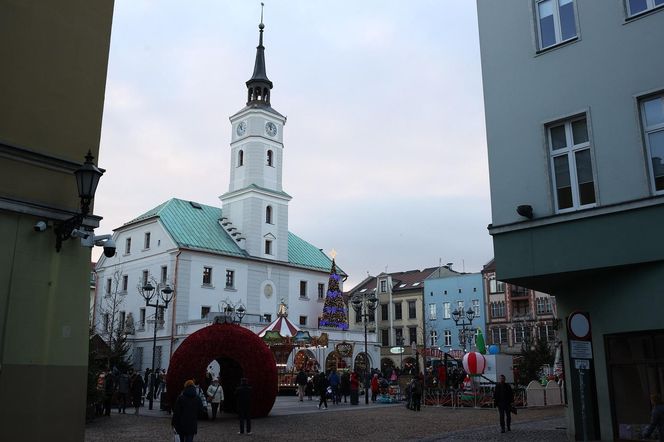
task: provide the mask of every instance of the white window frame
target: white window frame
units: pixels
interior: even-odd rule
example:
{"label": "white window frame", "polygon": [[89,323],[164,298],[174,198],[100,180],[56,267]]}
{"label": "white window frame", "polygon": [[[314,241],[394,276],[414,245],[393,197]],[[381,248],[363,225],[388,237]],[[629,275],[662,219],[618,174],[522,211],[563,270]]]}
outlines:
{"label": "white window frame", "polygon": [[273,253],[272,240],[265,240],[265,249],[264,251],[266,255],[273,255]]}
{"label": "white window frame", "polygon": [[437,347],[438,343],[438,334],[436,330],[431,330],[430,333],[430,346],[435,347]]}
{"label": "white window frame", "polygon": [[575,35],[565,40],[562,39],[562,30],[560,18],[560,0],[551,0],[554,4],[553,11],[555,42],[552,44],[547,46],[543,46],[541,28],[541,22],[540,18],[539,5],[550,0],[537,0],[535,3],[535,14],[538,40],[537,45],[539,51],[543,51],[558,46],[558,45],[578,39],[579,34],[578,17],[576,11],[576,0],[571,0],[573,11],[574,9],[574,15]]}
{"label": "white window frame", "polygon": [[236,288],[235,287],[235,270],[233,269],[226,269],[225,284],[225,288],[230,289]]}
{"label": "white window frame", "polygon": [[307,326],[307,316],[304,315],[300,315],[299,318],[299,326]]}
{"label": "white window frame", "polygon": [[[205,286],[212,286],[213,284],[213,268],[210,266],[204,266],[203,268],[202,281],[202,285]],[[209,268],[208,277],[208,282],[206,282],[206,270],[208,270]]]}
{"label": "white window frame", "polygon": [[451,317],[451,303],[449,302],[444,302],[443,305],[443,319],[450,319]]}
{"label": "white window frame", "polygon": [[125,239],[125,255],[129,255],[131,252],[131,237],[129,237]]}
{"label": "white window frame", "polygon": [[645,0],[647,5],[645,10],[634,13],[631,12],[630,4],[630,0],[625,0],[625,7],[628,18],[636,17],[654,10],[659,9],[664,7],[664,3],[657,5],[655,4],[655,0]]}
{"label": "white window frame", "polygon": [[299,290],[299,297],[302,298],[307,298],[308,292],[308,285],[307,281],[301,280],[300,279]]}
{"label": "white window frame", "polygon": [[[594,155],[590,122],[588,114],[583,114],[550,123],[546,125],[547,150],[549,157],[552,188],[554,200],[554,207],[557,214],[567,213],[590,208],[597,206],[598,194]],[[577,172],[576,153],[584,150],[589,150],[593,180],[593,186],[595,202],[583,205],[580,204],[579,187]],[[568,208],[560,209],[556,184],[556,179],[554,157],[567,156],[568,165],[572,195],[572,206]],[[587,141],[574,146],[572,127],[573,123],[582,119],[586,119]],[[554,150],[552,142],[551,129],[562,125],[564,126],[566,141],[566,147]]]}
{"label": "white window frame", "polygon": [[472,301],[472,308],[474,311],[474,317],[477,318],[480,316],[480,303],[479,299],[475,299],[473,300]]}
{"label": "white window frame", "polygon": [[128,290],[128,275],[122,275],[122,292],[125,292],[125,294]]}
{"label": "white window frame", "polygon": [[324,300],[325,298],[325,284],[323,283],[318,283],[318,299],[320,300]]}
{"label": "white window frame", "polygon": [[144,250],[150,249],[151,243],[151,232],[145,232],[144,237]]}
{"label": "white window frame", "polygon": [[146,309],[145,307],[141,307],[139,310],[139,330],[144,330],[146,323]]}
{"label": "white window frame", "polygon": [[385,280],[381,280],[380,283],[380,292],[382,293],[386,293],[387,291],[387,281]]}
{"label": "white window frame", "polygon": [[434,303],[430,303],[429,306],[429,319],[431,320],[435,320],[437,319],[436,304]]}
{"label": "white window frame", "polygon": [[652,193],[656,195],[664,194],[664,189],[660,190],[656,190],[655,176],[652,161],[652,155],[650,145],[649,135],[653,133],[664,131],[664,123],[657,124],[649,127],[647,124],[645,108],[645,102],[658,98],[664,102],[664,93],[659,94],[643,97],[639,99],[639,107],[641,114],[641,119],[643,131],[643,135],[648,161],[648,167],[650,178],[650,185]]}
{"label": "white window frame", "polygon": [[453,346],[452,345],[452,334],[451,330],[447,329],[445,330],[444,331],[444,346],[449,347]]}

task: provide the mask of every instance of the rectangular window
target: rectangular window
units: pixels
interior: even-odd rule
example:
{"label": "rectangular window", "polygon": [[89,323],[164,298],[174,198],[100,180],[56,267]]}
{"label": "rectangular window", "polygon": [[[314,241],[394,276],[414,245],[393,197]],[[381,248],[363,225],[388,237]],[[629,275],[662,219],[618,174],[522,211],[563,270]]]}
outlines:
{"label": "rectangular window", "polygon": [[382,329],[381,332],[381,345],[384,346],[389,346],[389,329]]}
{"label": "rectangular window", "polygon": [[307,281],[300,281],[300,293],[299,293],[301,298],[306,298],[307,296]]}
{"label": "rectangular window", "polygon": [[233,288],[234,286],[234,271],[232,270],[228,270],[227,268],[226,273],[226,282],[225,284],[226,288]]}
{"label": "rectangular window", "polygon": [[520,344],[524,342],[529,342],[531,339],[531,328],[527,326],[516,326],[514,329],[514,341],[516,344]]}
{"label": "rectangular window", "polygon": [[271,314],[264,314],[263,317],[266,323],[267,322],[271,322]]}
{"label": "rectangular window", "polygon": [[431,303],[430,305],[429,303],[429,319],[432,320],[436,320],[436,305],[435,303]]}
{"label": "rectangular window", "polygon": [[464,303],[463,299],[462,301],[457,301],[457,310],[459,311],[462,318],[465,317]]}
{"label": "rectangular window", "polygon": [[112,279],[107,277],[105,291],[106,295],[110,295],[112,290]]}
{"label": "rectangular window", "polygon": [[203,275],[202,284],[205,285],[212,285],[212,270],[214,270],[210,267],[204,267],[203,270]]}
{"label": "rectangular window", "polygon": [[140,308],[139,313],[139,327],[140,329],[144,329],[145,328],[146,316],[146,308],[142,307],[144,308]]}
{"label": "rectangular window", "polygon": [[451,317],[451,303],[449,302],[444,302],[443,305],[443,318],[446,319],[450,319]]}
{"label": "rectangular window", "polygon": [[201,319],[206,319],[209,313],[210,313],[211,307],[209,306],[201,306]]}
{"label": "rectangular window", "polygon": [[536,10],[538,26],[539,44],[539,49],[542,50],[560,43],[571,40],[577,37],[576,21],[573,0],[541,0],[536,2]]}
{"label": "rectangular window", "polygon": [[664,94],[659,96],[642,100],[641,104],[642,122],[644,130],[644,137],[646,144],[649,162],[651,166],[652,181],[652,188],[654,192],[659,193],[664,191]]}
{"label": "rectangular window", "polygon": [[408,327],[409,335],[409,343],[417,343],[417,327]]}
{"label": "rectangular window", "polygon": [[102,318],[102,322],[103,330],[106,332],[110,331],[110,316],[108,313],[104,313]]}
{"label": "rectangular window", "polygon": [[128,288],[128,275],[123,275],[122,278],[122,290],[123,292],[127,292]]}
{"label": "rectangular window", "polygon": [[558,213],[582,208],[593,207],[595,203],[595,190],[590,145],[586,116],[579,118],[571,119],[547,128],[556,206]]}
{"label": "rectangular window", "polygon": [[437,347],[438,345],[438,334],[436,330],[431,330],[430,333],[430,346],[433,347]]}
{"label": "rectangular window", "polygon": [[307,324],[307,316],[299,316],[299,325],[302,326],[306,326]]}
{"label": "rectangular window", "polygon": [[125,254],[130,254],[131,252],[131,237],[127,238],[126,237],[125,246]]}
{"label": "rectangular window", "polygon": [[492,318],[500,318],[505,317],[505,302],[501,301],[497,302],[492,302],[491,305],[491,314]]}
{"label": "rectangular window", "polygon": [[125,311],[121,311],[119,312],[118,325],[118,329],[119,331],[123,331],[125,326],[126,314],[126,312]]}
{"label": "rectangular window", "polygon": [[325,298],[325,284],[322,283],[318,283],[318,299],[321,300]]}
{"label": "rectangular window", "polygon": [[147,270],[143,270],[142,273],[142,286],[146,286],[148,282],[149,276],[149,271]]}
{"label": "rectangular window", "polygon": [[394,319],[397,320],[401,320],[402,318],[402,303],[400,302],[395,302],[394,305],[394,312],[395,310]]}
{"label": "rectangular window", "polygon": [[144,236],[144,249],[149,249],[150,247],[151,234],[150,232],[146,232]]}
{"label": "rectangular window", "polygon": [[388,316],[388,312],[389,308],[388,304],[381,304],[381,320],[385,321],[389,319]]}
{"label": "rectangular window", "polygon": [[161,269],[161,282],[165,284],[167,281],[167,266],[162,266]]}
{"label": "rectangular window", "polygon": [[380,283],[380,292],[382,293],[386,293],[387,291],[387,281],[385,280],[381,280]]}
{"label": "rectangular window", "polygon": [[496,279],[495,275],[491,275],[489,278],[489,282],[490,288],[489,286],[490,293],[503,293],[505,290],[505,286],[504,282],[496,280]]}
{"label": "rectangular window", "polygon": [[444,330],[444,346],[445,346],[449,347],[452,346],[452,335],[451,330]]}
{"label": "rectangular window", "polygon": [[270,240],[265,240],[265,254],[272,255],[272,241]]}
{"label": "rectangular window", "polygon": [[474,317],[476,317],[476,318],[480,316],[480,301],[477,299],[473,300],[472,301],[472,308],[475,313],[474,312]]}
{"label": "rectangular window", "polygon": [[416,319],[417,315],[416,314],[416,301],[408,301],[408,315],[409,319]]}
{"label": "rectangular window", "polygon": [[357,312],[355,312],[355,320],[356,324],[362,322],[362,317],[361,313]]}
{"label": "rectangular window", "polygon": [[491,339],[493,344],[499,344],[506,343],[508,342],[507,333],[507,329],[504,327],[496,327],[491,329]]}
{"label": "rectangular window", "polygon": [[627,0],[627,8],[628,16],[632,16],[637,15],[646,11],[657,8],[664,5],[664,0]]}
{"label": "rectangular window", "polygon": [[394,329],[395,333],[395,342],[401,342],[401,341],[403,338],[403,329],[401,328],[396,328]]}
{"label": "rectangular window", "polygon": [[376,321],[376,317],[375,310],[370,310],[369,312],[368,321],[370,322],[374,322]]}

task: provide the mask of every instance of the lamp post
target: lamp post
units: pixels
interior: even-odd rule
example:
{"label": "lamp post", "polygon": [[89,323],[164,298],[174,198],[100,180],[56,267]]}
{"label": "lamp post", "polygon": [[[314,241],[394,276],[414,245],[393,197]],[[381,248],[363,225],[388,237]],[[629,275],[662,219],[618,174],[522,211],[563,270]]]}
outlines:
{"label": "lamp post", "polygon": [[401,376],[403,369],[403,354],[404,350],[403,345],[404,341],[403,336],[397,336],[396,338],[396,342],[397,344],[400,348],[400,368],[399,373]]}
{"label": "lamp post", "polygon": [[416,375],[419,375],[419,354],[417,346],[417,344],[414,340],[411,344],[411,347],[415,357],[415,367]]}
{"label": "lamp post", "polygon": [[367,339],[367,326],[370,313],[375,311],[378,300],[375,293],[365,294],[367,293],[356,293],[352,298],[351,303],[357,314],[359,316],[363,319],[364,327],[364,340],[365,372],[365,404],[368,404],[368,388],[369,380],[367,379],[368,371],[366,366],[369,363],[367,351],[368,344]]}
{"label": "lamp post", "polygon": [[466,345],[472,335],[472,332],[469,327],[472,325],[473,320],[475,317],[475,312],[470,306],[465,313],[462,309],[455,309],[452,313],[452,318],[454,321],[456,326],[462,328],[459,332],[459,337],[460,343],[464,351],[466,351]]}
{"label": "lamp post", "polygon": [[221,322],[232,324],[241,324],[241,322],[246,313],[246,309],[242,303],[234,304],[228,299],[227,299],[220,302],[219,307],[220,310],[223,314],[221,318]]}
{"label": "lamp post", "polygon": [[[173,300],[174,291],[167,283],[158,283],[154,285],[147,280],[143,286],[139,285],[138,290],[140,294],[145,300],[146,307],[155,307],[155,314],[153,338],[152,360],[149,397],[149,410],[153,409],[155,378],[155,357],[156,349],[157,327],[157,322],[159,319],[159,308],[167,309],[169,303]],[[151,302],[154,298],[156,302]]]}

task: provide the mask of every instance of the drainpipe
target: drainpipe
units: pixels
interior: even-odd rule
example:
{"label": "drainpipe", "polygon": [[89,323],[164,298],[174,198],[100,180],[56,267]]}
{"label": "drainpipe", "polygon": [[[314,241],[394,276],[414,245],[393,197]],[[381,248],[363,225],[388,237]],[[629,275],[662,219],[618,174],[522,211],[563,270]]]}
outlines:
{"label": "drainpipe", "polygon": [[175,266],[173,280],[173,288],[175,291],[175,295],[173,301],[172,317],[171,326],[170,346],[169,353],[169,369],[170,367],[170,359],[173,353],[173,347],[174,337],[176,329],[176,321],[177,299],[178,295],[177,282],[178,269],[179,261],[179,257],[182,253],[179,249],[175,258]]}

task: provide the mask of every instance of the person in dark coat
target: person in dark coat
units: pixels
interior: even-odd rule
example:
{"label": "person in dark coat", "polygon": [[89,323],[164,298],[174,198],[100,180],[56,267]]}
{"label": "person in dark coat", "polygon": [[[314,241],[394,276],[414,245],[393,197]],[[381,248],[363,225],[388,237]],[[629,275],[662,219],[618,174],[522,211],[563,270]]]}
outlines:
{"label": "person in dark coat", "polygon": [[505,375],[500,375],[499,382],[496,386],[494,392],[494,402],[498,409],[499,413],[499,418],[501,429],[501,433],[505,433],[505,423],[507,426],[507,431],[511,431],[511,411],[513,400],[513,392],[511,386],[505,382]]}
{"label": "person in dark coat", "polygon": [[177,399],[173,409],[172,419],[171,423],[175,431],[179,436],[181,442],[192,442],[197,431],[197,425],[198,415],[203,406],[198,394],[193,380],[187,380],[184,385],[184,389]]}
{"label": "person in dark coat", "polygon": [[118,409],[118,413],[126,413],[127,401],[129,397],[130,385],[130,378],[126,371],[123,370],[120,374],[117,379],[117,389],[118,397],[117,395]]}
{"label": "person in dark coat", "polygon": [[135,414],[138,415],[139,413],[139,409],[141,405],[144,388],[144,382],[142,376],[138,373],[133,373],[133,374],[130,380],[130,393],[132,404],[135,408]]}
{"label": "person in dark coat", "polygon": [[421,402],[423,391],[423,384],[420,375],[418,375],[413,379],[412,392],[412,409],[415,411],[421,411]]}
{"label": "person in dark coat", "polygon": [[664,404],[659,394],[652,394],[651,397],[652,411],[650,424],[646,428],[643,434],[643,438],[649,438],[655,429],[657,429],[659,433],[659,441],[664,442]]}
{"label": "person in dark coat", "polygon": [[350,382],[350,395],[351,405],[358,405],[359,401],[359,379],[357,374],[354,370],[351,374],[349,384]]}
{"label": "person in dark coat", "polygon": [[298,390],[299,400],[303,402],[305,392],[305,388],[307,383],[307,376],[304,370],[300,368],[300,370],[296,377],[296,382],[298,386]]}
{"label": "person in dark coat", "polygon": [[104,385],[104,416],[111,416],[111,407],[112,401],[116,386],[115,378],[111,371],[108,371],[105,376]]}
{"label": "person in dark coat", "polygon": [[343,397],[344,404],[345,402],[346,404],[348,395],[350,395],[350,373],[347,371],[341,375],[340,384],[340,389],[341,397]]}
{"label": "person in dark coat", "polygon": [[324,373],[321,372],[318,377],[317,389],[320,395],[320,400],[318,406],[319,410],[321,407],[323,404],[326,410],[328,408],[327,403],[327,394],[328,380]]}
{"label": "person in dark coat", "polygon": [[238,434],[244,434],[245,428],[245,422],[247,434],[251,434],[251,421],[250,417],[251,399],[251,387],[248,383],[248,378],[241,378],[240,384],[235,391],[236,404],[240,426],[240,430]]}

